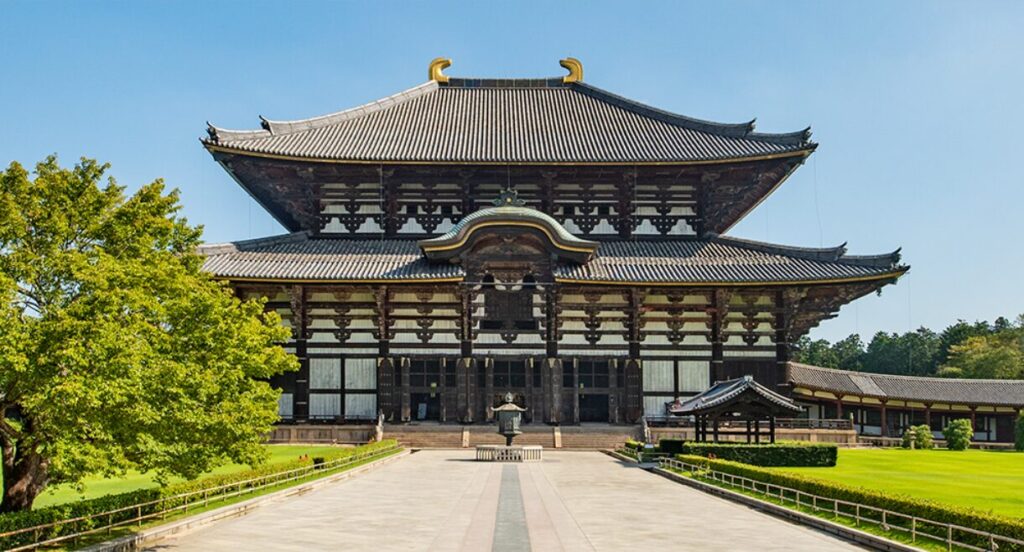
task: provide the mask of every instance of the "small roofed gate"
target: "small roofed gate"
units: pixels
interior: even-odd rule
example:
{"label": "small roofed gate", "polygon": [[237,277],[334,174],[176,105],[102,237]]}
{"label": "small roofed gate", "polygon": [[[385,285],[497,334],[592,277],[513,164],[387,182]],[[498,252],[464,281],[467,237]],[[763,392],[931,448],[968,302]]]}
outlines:
{"label": "small roofed gate", "polygon": [[804,410],[792,401],[758,383],[750,375],[745,377],[717,383],[707,390],[685,401],[678,401],[669,407],[670,414],[678,416],[694,416],[696,424],[696,440],[719,442],[724,435],[744,435],[748,443],[752,441],[760,444],[762,433],[762,422],[767,424],[769,443],[775,443],[775,417],[792,416]]}

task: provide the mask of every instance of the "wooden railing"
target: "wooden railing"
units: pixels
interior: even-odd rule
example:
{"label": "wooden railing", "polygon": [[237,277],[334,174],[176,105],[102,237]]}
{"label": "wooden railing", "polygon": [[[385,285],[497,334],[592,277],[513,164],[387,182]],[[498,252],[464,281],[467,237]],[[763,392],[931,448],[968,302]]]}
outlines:
{"label": "wooden railing", "polygon": [[776,418],[776,429],[796,429],[819,430],[853,430],[853,424],[850,419],[822,419],[800,418]]}
{"label": "wooden railing", "polygon": [[711,469],[707,467],[670,458],[661,458],[658,467],[678,472],[686,473],[695,478],[709,480],[721,486],[735,488],[745,493],[763,496],[771,502],[776,502],[784,506],[793,505],[797,510],[808,509],[816,515],[825,514],[837,519],[844,518],[859,527],[863,524],[872,524],[887,532],[905,534],[912,543],[926,541],[945,546],[947,550],[961,549],[981,552],[1000,550],[1024,550],[1024,541],[955,524],[941,522],[871,506],[813,494],[795,489]]}
{"label": "wooden railing", "polygon": [[[853,422],[848,419],[822,419],[800,418],[776,418],[775,423],[776,429],[827,430],[853,430]],[[645,417],[644,421],[651,427],[674,427],[689,428],[694,427],[694,423],[687,419],[676,419],[670,416],[661,417]],[[719,428],[741,427],[745,428],[745,422],[731,423],[727,422],[720,422]],[[767,428],[767,422],[762,422],[762,428]]]}
{"label": "wooden railing", "polygon": [[[210,504],[253,493],[309,477],[315,474],[323,474],[344,468],[358,462],[385,456],[402,448],[396,446],[391,448],[360,453],[335,460],[270,474],[250,479],[201,490],[169,496],[112,510],[57,521],[0,533],[0,547],[7,552],[17,552],[36,549],[67,542],[76,543],[84,537],[104,532],[110,534],[114,528],[134,525],[141,528],[143,522],[165,517],[178,512],[187,515],[190,508],[205,507]],[[6,541],[23,535],[32,535],[29,542],[10,548],[3,548]],[[52,537],[46,535],[64,530],[68,526],[72,526],[70,532]],[[78,530],[80,526],[88,529]]]}

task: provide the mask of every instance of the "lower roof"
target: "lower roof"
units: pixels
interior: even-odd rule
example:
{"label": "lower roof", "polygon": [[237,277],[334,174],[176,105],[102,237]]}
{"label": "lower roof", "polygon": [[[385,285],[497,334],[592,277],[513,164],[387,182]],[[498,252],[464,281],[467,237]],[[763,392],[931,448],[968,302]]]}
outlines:
{"label": "lower roof", "polygon": [[[676,285],[759,285],[892,280],[901,276],[909,268],[899,264],[899,252],[871,257],[847,256],[843,247],[818,249],[788,247],[717,236],[701,239],[683,239],[667,241],[614,241],[602,242],[595,258],[584,264],[560,263],[554,269],[555,281],[573,283]],[[404,282],[459,281],[465,276],[462,267],[448,263],[428,261],[414,239],[353,239],[313,238],[303,231],[281,236],[200,247],[200,253],[206,256],[203,268],[218,277],[235,280],[322,282]]]}
{"label": "lower roof", "polygon": [[865,397],[887,400],[899,400],[935,404],[1024,407],[1024,380],[995,380],[923,377],[854,372],[795,363],[788,363],[788,380],[795,387],[828,392],[846,397]]}

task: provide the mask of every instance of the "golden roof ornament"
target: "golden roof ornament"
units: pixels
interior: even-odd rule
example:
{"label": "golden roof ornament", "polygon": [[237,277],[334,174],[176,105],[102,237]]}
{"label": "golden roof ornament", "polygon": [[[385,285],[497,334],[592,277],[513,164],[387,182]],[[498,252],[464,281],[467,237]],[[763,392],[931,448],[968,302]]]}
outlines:
{"label": "golden roof ornament", "polygon": [[429,79],[441,83],[449,83],[449,77],[441,72],[452,64],[451,59],[449,58],[438,57],[432,60],[429,65],[428,74]]}
{"label": "golden roof ornament", "polygon": [[508,187],[500,192],[499,197],[492,201],[492,204],[499,207],[504,206],[511,206],[522,207],[526,205],[526,202],[518,197],[518,190]]}
{"label": "golden roof ornament", "polygon": [[559,64],[568,70],[569,74],[563,77],[563,83],[568,83],[579,82],[583,80],[583,67],[582,62],[575,58],[571,57],[567,57],[567,58],[560,60]]}

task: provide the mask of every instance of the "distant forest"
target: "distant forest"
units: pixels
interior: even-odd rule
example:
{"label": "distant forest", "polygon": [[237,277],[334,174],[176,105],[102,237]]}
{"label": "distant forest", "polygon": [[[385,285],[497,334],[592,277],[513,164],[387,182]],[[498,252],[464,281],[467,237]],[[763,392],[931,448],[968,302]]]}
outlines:
{"label": "distant forest", "polygon": [[983,322],[968,323],[962,320],[938,332],[923,327],[903,334],[878,332],[866,345],[857,333],[834,343],[824,339],[813,340],[805,336],[796,343],[792,357],[794,361],[819,366],[856,371],[903,375],[948,377],[953,378],[1024,379],[1024,313],[1013,320],[1001,317],[993,323]]}

